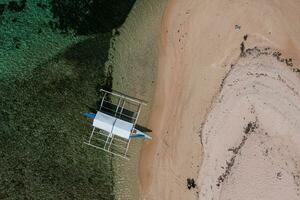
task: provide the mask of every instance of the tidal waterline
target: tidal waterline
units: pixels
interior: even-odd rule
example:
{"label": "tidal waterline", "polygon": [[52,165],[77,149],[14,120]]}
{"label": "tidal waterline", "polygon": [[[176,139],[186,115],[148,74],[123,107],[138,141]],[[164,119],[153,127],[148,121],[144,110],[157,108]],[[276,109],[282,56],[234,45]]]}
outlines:
{"label": "tidal waterline", "polygon": [[[117,28],[125,19],[134,1],[121,4],[120,12],[127,12],[120,15],[122,19],[118,18],[118,12],[110,20],[117,20],[113,27],[99,29],[99,27],[93,28],[97,23],[90,23],[95,15],[85,16],[85,13],[78,13],[85,21],[70,25],[66,19],[72,17],[56,10],[69,8],[69,13],[81,6],[89,6],[86,13],[93,13],[94,7],[109,6],[108,2],[101,1],[97,3],[107,3],[103,5],[90,4],[79,0],[58,2],[60,1],[20,0],[22,1],[5,1],[0,3],[0,110],[0,199],[114,199],[114,176],[111,158],[101,151],[81,145],[90,131],[90,123],[80,115],[91,107],[95,107],[99,96],[98,92],[100,88],[111,88],[112,78],[105,65],[111,43],[113,28]],[[115,1],[111,9],[118,11]],[[109,19],[105,18],[104,24],[109,24]],[[96,19],[101,24],[103,19]],[[89,30],[82,31],[82,27]]]}
{"label": "tidal waterline", "polygon": [[[162,17],[167,0],[138,0],[134,5],[124,24],[118,29],[120,33],[119,37],[115,38],[114,48],[110,48],[110,60],[105,64],[113,66],[113,89],[147,101],[148,105],[143,107],[139,117],[138,124],[148,127],[148,119],[150,113],[156,78],[156,72],[159,52],[158,48],[160,37],[160,31]],[[113,163],[115,175],[114,187],[115,199],[128,200],[142,199],[140,192],[139,175],[138,177],[140,152],[141,146],[147,142],[152,142],[152,140],[148,141],[137,139],[131,141],[129,151],[130,161],[126,162],[121,159],[113,158]]]}

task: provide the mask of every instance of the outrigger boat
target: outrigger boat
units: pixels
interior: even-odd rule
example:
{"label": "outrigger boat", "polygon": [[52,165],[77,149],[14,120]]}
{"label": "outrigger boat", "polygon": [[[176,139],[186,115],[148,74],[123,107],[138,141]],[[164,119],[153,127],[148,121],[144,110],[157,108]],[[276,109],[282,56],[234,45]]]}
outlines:
{"label": "outrigger boat", "polygon": [[95,148],[103,150],[114,155],[116,155],[129,160],[128,153],[129,146],[131,139],[138,138],[147,139],[151,139],[153,138],[142,131],[137,129],[137,122],[143,105],[146,105],[146,102],[123,94],[118,92],[111,92],[101,89],[100,91],[102,95],[99,108],[95,113],[84,113],[84,116],[93,120],[92,124],[93,128],[88,140],[83,143]]}

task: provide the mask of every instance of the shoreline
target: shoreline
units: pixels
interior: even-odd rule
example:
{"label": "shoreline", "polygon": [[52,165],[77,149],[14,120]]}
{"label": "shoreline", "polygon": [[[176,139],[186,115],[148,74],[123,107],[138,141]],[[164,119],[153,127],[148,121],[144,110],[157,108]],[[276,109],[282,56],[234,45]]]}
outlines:
{"label": "shoreline", "polygon": [[[118,30],[119,34],[112,42],[112,46],[110,50],[110,60],[106,64],[107,67],[113,66],[113,89],[134,97],[147,101],[148,105],[143,107],[139,119],[138,124],[147,127],[152,101],[154,90],[154,85],[156,81],[157,51],[157,40],[159,33],[159,27],[161,20],[162,11],[164,7],[165,1],[157,0],[150,2],[146,0],[138,0],[135,4],[122,27]],[[140,149],[144,142],[137,139],[130,142],[129,154],[131,157],[129,161],[125,161],[117,158],[113,161],[114,170],[116,175],[114,179],[115,185],[114,192],[116,195],[116,199],[124,200],[126,199],[131,200],[140,199],[140,193],[138,171],[138,165]]]}

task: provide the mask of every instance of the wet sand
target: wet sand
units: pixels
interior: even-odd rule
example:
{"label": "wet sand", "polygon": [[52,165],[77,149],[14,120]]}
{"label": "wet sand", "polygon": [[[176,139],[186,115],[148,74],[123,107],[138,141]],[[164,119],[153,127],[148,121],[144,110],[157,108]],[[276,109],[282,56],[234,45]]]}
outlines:
{"label": "wet sand", "polygon": [[[284,4],[277,1],[197,1],[193,0],[185,1],[169,0],[164,15],[161,30],[160,54],[158,66],[158,73],[153,107],[150,119],[150,126],[153,130],[154,139],[143,146],[140,161],[140,176],[143,199],[212,199],[228,199],[271,199],[288,194],[290,199],[297,199],[299,186],[299,169],[300,151],[297,144],[299,140],[299,110],[297,104],[300,100],[298,94],[299,77],[298,70],[300,35],[300,2],[293,0],[287,0]],[[188,191],[186,186],[186,178],[196,178],[197,187]],[[256,78],[256,73],[267,75]],[[246,187],[250,183],[257,187]],[[245,133],[250,122],[250,130]],[[241,82],[235,82],[239,77]]]}
{"label": "wet sand", "polygon": [[[119,30],[119,35],[112,41],[112,45],[110,51],[110,59],[106,64],[107,68],[112,65],[113,73],[113,89],[134,97],[147,101],[148,105],[142,108],[141,114],[139,118],[138,124],[147,126],[154,90],[158,52],[158,41],[161,19],[166,0],[155,0],[151,1],[145,0],[138,0],[135,4],[124,24]],[[131,141],[129,151],[130,160],[128,161],[115,157],[113,159],[113,166],[115,174],[114,182],[115,184],[114,191],[116,199],[125,200],[133,200],[140,199],[140,195],[138,169],[139,153],[143,140],[137,139]]]}

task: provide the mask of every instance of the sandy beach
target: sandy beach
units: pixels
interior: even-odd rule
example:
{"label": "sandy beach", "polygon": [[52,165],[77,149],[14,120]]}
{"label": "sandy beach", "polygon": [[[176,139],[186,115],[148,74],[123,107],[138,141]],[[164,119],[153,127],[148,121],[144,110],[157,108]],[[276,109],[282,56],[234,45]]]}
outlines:
{"label": "sandy beach", "polygon": [[[299,74],[300,18],[300,2],[295,0],[279,1],[221,1],[189,0],[185,1],[169,0],[162,20],[160,40],[160,52],[155,93],[149,127],[153,130],[153,140],[143,146],[139,164],[142,199],[283,199],[299,199],[300,172],[299,125],[300,119],[299,98],[300,82]],[[196,179],[197,187],[190,190],[186,187],[187,177]]]}
{"label": "sandy beach", "polygon": [[[146,127],[148,122],[154,90],[157,62],[158,64],[158,42],[160,31],[160,26],[162,15],[166,2],[165,0],[155,0],[151,1],[145,0],[138,0],[135,4],[122,27],[118,29],[120,35],[115,38],[112,42],[110,50],[110,58],[106,65],[107,67],[112,66],[113,70],[113,89],[127,94],[134,97],[147,101],[148,105],[143,107],[139,119],[138,124]],[[139,153],[142,144],[142,140],[132,140],[129,150],[130,161],[124,161],[124,159],[113,158],[113,163],[115,175],[114,180],[115,185],[114,190],[116,200],[131,200],[140,199],[139,179],[138,174]]]}

